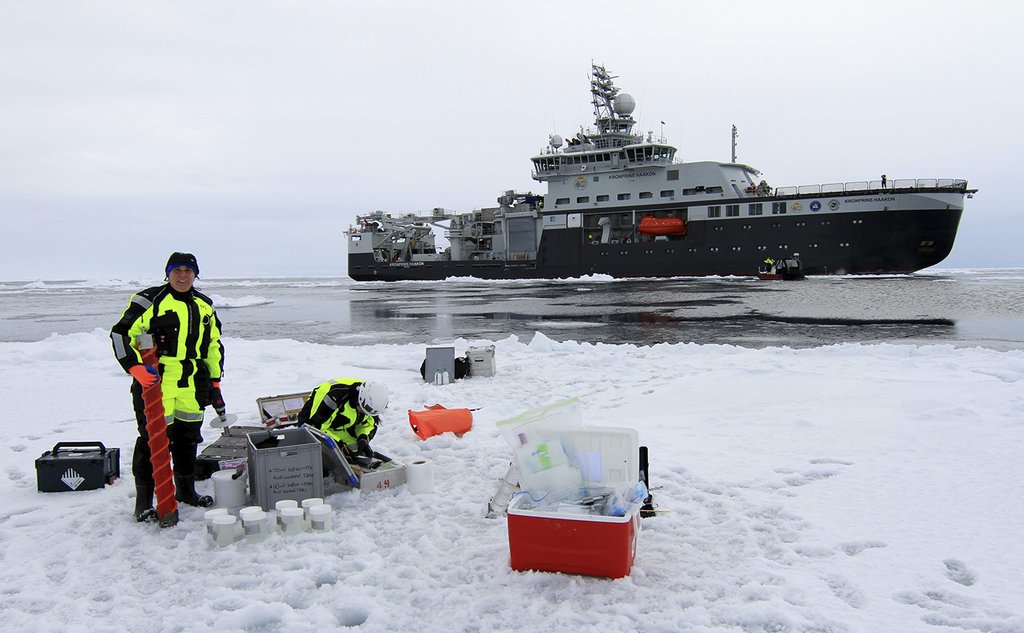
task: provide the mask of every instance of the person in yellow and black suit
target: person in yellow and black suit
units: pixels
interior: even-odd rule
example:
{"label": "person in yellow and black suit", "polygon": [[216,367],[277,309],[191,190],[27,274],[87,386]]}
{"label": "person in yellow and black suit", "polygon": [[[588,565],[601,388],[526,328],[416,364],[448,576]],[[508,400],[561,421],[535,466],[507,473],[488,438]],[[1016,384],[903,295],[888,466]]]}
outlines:
{"label": "person in yellow and black suit", "polygon": [[[169,439],[177,500],[188,505],[207,507],[212,505],[212,497],[197,494],[194,486],[198,444],[202,441],[201,428],[205,407],[212,404],[224,418],[224,403],[219,390],[223,372],[224,352],[221,340],[221,325],[211,299],[193,287],[200,270],[195,255],[175,251],[168,260],[165,269],[167,283],[140,291],[132,297],[129,305],[110,333],[116,359],[133,378],[131,391],[139,432],[134,451],[132,466],[137,495],[134,515],[137,521],[156,520],[156,513],[153,507],[154,484],[142,394],[143,388],[160,381]],[[144,366],[135,345],[139,334],[150,333],[156,342],[159,365],[155,368]]]}
{"label": "person in yellow and black suit", "polygon": [[299,424],[308,424],[331,436],[340,445],[346,447],[350,454],[370,458],[375,455],[368,442],[376,435],[381,413],[389,402],[389,390],[383,384],[351,378],[338,378],[319,384],[313,391],[297,417]]}

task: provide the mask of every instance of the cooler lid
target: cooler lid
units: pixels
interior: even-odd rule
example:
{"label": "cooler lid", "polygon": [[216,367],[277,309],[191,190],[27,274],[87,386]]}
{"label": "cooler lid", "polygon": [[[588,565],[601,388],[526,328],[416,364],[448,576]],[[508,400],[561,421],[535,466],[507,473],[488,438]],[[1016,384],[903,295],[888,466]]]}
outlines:
{"label": "cooler lid", "polygon": [[587,427],[582,429],[561,431],[560,436],[572,462],[580,471],[584,484],[588,486],[615,486],[632,484],[639,480],[639,443],[638,434],[635,429],[620,427]]}

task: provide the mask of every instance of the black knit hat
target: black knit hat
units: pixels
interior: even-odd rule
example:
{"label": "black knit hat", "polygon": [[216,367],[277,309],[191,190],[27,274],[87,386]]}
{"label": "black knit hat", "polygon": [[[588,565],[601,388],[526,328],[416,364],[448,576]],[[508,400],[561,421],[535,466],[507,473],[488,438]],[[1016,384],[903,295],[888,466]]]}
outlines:
{"label": "black knit hat", "polygon": [[175,252],[170,255],[165,268],[165,276],[169,276],[171,270],[179,266],[185,266],[191,268],[197,277],[199,276],[199,266],[194,255],[190,253]]}

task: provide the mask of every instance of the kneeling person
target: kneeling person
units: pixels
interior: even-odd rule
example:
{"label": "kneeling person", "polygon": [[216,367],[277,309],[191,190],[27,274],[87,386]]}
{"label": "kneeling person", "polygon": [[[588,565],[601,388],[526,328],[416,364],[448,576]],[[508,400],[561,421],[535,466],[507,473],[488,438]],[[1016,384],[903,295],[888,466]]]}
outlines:
{"label": "kneeling person", "polygon": [[368,442],[374,437],[380,420],[379,416],[389,402],[389,390],[385,385],[353,378],[338,378],[325,382],[316,387],[298,415],[298,423],[312,426],[324,432],[346,448],[350,454],[371,458],[375,455]]}

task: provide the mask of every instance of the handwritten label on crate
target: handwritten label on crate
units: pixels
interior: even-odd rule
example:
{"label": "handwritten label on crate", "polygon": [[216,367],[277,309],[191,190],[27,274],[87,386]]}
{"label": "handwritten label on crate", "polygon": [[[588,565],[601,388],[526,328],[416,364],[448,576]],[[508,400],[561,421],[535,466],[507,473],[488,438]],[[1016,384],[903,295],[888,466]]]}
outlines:
{"label": "handwritten label on crate", "polygon": [[269,467],[266,471],[266,487],[269,493],[276,496],[284,496],[303,493],[311,490],[314,482],[314,469],[312,464],[282,464]]}

